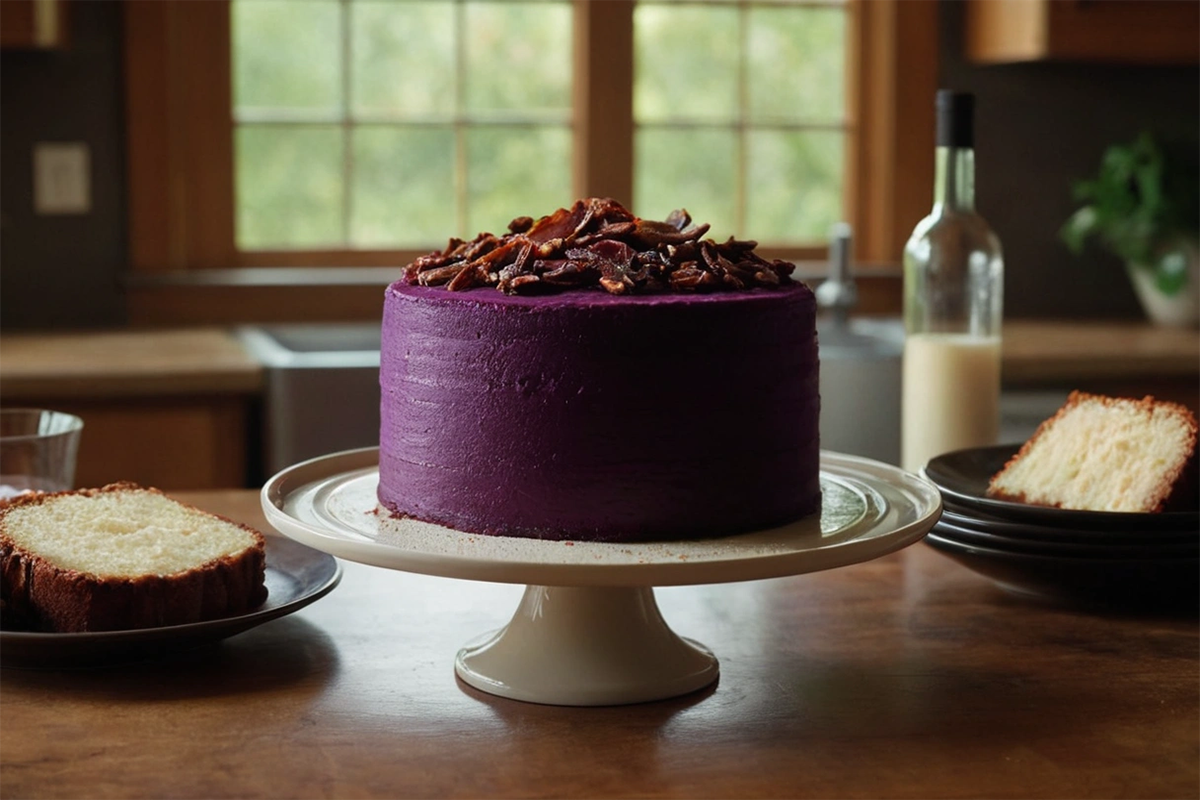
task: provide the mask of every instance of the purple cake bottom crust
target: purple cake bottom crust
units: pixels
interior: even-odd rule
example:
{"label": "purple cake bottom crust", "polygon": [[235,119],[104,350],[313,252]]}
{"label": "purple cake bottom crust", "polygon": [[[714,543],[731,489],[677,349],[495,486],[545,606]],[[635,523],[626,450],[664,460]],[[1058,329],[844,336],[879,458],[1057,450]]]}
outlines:
{"label": "purple cake bottom crust", "polygon": [[465,292],[395,284],[386,291],[381,359],[380,503],[391,513],[468,532],[542,539],[627,542],[705,538],[766,529],[810,515],[820,509],[818,365],[813,294],[803,285],[724,294],[615,297],[597,291],[519,298],[482,290]]}

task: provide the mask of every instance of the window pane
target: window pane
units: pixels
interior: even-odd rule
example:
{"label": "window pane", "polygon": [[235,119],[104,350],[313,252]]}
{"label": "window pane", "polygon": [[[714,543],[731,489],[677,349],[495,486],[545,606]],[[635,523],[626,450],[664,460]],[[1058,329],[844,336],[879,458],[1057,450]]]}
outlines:
{"label": "window pane", "polygon": [[844,117],[844,50],[846,13],[838,8],[789,8],[753,7],[748,10],[748,106],[751,119],[784,119],[825,122],[841,122]]}
{"label": "window pane", "polygon": [[352,5],[352,33],[351,46],[352,68],[352,109],[355,114],[385,115],[400,119],[414,119],[424,115],[447,116],[454,112],[455,65],[454,60],[454,5],[446,2],[382,2],[363,0]]}
{"label": "window pane", "polygon": [[634,11],[635,58],[634,114],[639,123],[677,119],[712,121],[727,121],[736,118],[738,109],[737,78],[739,41],[736,9],[728,7],[640,5]]}
{"label": "window pane", "polygon": [[467,2],[466,7],[466,43],[465,108],[471,112],[518,110],[525,112],[567,112],[570,106],[571,62],[571,13],[568,5],[557,3],[495,3]]}
{"label": "window pane", "polygon": [[266,126],[245,125],[237,127],[235,140],[237,219],[237,246],[248,249],[318,247],[340,245],[344,239],[342,228],[342,132],[338,126]]}
{"label": "window pane", "polygon": [[500,234],[514,217],[526,215],[536,217],[572,203],[570,152],[571,148],[571,132],[563,127],[483,127],[467,129],[468,174],[467,229],[459,235],[470,236],[485,230]]}
{"label": "window pane", "polygon": [[663,220],[673,210],[684,206],[696,221],[711,223],[714,238],[722,239],[739,233],[735,229],[736,136],[731,130],[675,130],[641,129],[636,135],[635,213],[646,218]]}
{"label": "window pane", "polygon": [[782,132],[758,131],[749,134],[747,144],[747,236],[766,242],[797,241],[827,241],[831,224],[843,218],[841,199],[842,193],[843,136],[835,132]]}
{"label": "window pane", "polygon": [[353,137],[354,171],[351,230],[351,245],[361,247],[417,247],[443,242],[456,227],[454,187],[454,134],[451,126],[423,128],[364,126],[355,130]]}
{"label": "window pane", "polygon": [[233,3],[231,12],[234,104],[236,115],[259,109],[336,113],[340,107],[340,9],[336,0],[314,0],[298,3],[287,0],[242,0]]}

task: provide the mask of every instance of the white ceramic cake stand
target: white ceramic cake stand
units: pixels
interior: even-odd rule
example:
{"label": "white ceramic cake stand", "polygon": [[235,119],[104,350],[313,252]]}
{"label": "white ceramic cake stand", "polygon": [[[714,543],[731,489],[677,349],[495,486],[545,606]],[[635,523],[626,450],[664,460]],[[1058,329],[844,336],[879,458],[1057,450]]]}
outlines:
{"label": "white ceramic cake stand", "polygon": [[508,625],[465,646],[455,658],[457,676],[475,688],[508,698],[555,705],[614,705],[662,699],[695,691],[717,680],[717,659],[703,645],[675,635],[660,615],[652,587],[756,580],[818,571],[873,559],[916,542],[932,527],[941,511],[940,493],[929,481],[879,462],[828,452],[821,452],[822,513],[782,527],[718,539],[628,544],[546,541],[472,534],[417,521],[394,519],[377,506],[377,447],[329,455],[298,464],[277,474],[263,488],[261,498],[267,520],[284,535],[330,555],[375,566],[443,577],[528,585],[518,608]]}

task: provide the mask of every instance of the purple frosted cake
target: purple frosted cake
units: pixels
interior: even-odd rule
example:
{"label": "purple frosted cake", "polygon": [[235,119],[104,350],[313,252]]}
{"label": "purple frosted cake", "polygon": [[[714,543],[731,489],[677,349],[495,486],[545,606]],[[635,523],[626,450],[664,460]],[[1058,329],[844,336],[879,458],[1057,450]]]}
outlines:
{"label": "purple frosted cake", "polygon": [[386,291],[382,332],[379,502],[392,513],[482,534],[618,542],[696,538],[751,531],[794,520],[819,510],[818,370],[814,295],[804,284],[790,281],[791,265],[758,258],[751,242],[701,240],[708,226],[693,226],[683,211],[662,222],[645,222],[611,201],[592,199],[538,220],[515,219],[506,237],[482,236],[419,259]]}

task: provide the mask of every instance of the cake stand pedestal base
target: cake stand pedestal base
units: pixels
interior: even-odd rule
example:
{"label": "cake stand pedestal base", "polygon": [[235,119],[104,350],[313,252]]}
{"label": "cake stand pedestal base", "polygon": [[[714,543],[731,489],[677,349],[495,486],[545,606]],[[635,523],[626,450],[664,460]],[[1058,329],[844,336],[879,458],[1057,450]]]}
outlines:
{"label": "cake stand pedestal base", "polygon": [[455,672],[464,682],[482,691],[512,699],[552,705],[587,706],[617,705],[665,699],[697,691],[718,679],[718,660],[703,646],[674,634],[660,615],[652,587],[554,587],[529,585],[509,625],[464,647],[456,656]]}

